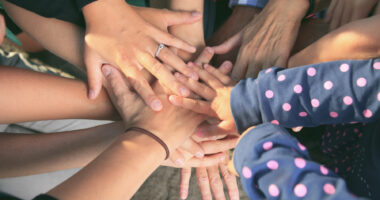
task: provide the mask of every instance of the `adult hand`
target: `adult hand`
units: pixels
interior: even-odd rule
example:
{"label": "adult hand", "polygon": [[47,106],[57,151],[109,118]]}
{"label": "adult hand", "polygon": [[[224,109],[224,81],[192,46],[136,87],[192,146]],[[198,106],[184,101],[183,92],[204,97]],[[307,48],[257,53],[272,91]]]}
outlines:
{"label": "adult hand", "polygon": [[233,81],[238,81],[245,77],[256,77],[259,71],[265,68],[276,66],[286,67],[287,61],[290,55],[291,50],[296,40],[301,22],[309,7],[309,1],[307,0],[288,1],[284,0],[278,0],[274,1],[270,1],[262,11],[241,31],[222,44],[213,48],[216,54],[224,54],[241,45],[232,75]]}
{"label": "adult hand", "polygon": [[199,77],[187,67],[184,62],[167,48],[163,48],[157,58],[154,57],[159,44],[163,44],[194,53],[195,48],[179,39],[160,29],[176,24],[191,23],[200,20],[201,16],[199,13],[182,12],[172,12],[165,10],[159,12],[153,9],[145,10],[144,14],[151,12],[150,18],[157,19],[162,19],[161,26],[151,24],[145,20],[131,7],[123,1],[119,0],[100,0],[87,5],[82,9],[86,20],[85,53],[85,62],[88,73],[89,85],[89,97],[92,99],[97,97],[101,87],[102,77],[100,71],[101,64],[109,63],[120,68],[129,80],[132,86],[136,91],[152,109],[157,111],[162,109],[162,104],[151,88],[147,80],[144,79],[140,70],[144,68],[159,80],[163,85],[179,95],[185,96],[189,95],[189,90],[177,81],[176,81],[170,70],[163,64],[158,59],[171,66],[178,71],[195,79]]}
{"label": "adult hand", "polygon": [[[200,190],[201,194],[203,200],[212,200],[213,195],[215,200],[225,200],[226,198],[224,193],[223,184],[219,174],[222,174],[223,179],[227,187],[229,199],[234,200],[239,198],[239,192],[236,179],[228,170],[227,167],[228,160],[226,159],[225,161],[213,166],[207,167],[200,167],[196,168],[196,173],[198,186]],[[187,168],[181,170],[180,199],[186,199],[188,195],[189,182],[191,175],[191,169]],[[227,158],[228,156],[228,152],[225,152]]]}
{"label": "adult hand", "polygon": [[1,45],[5,37],[6,33],[6,25],[3,15],[0,14],[0,43]]}
{"label": "adult hand", "polygon": [[377,0],[332,0],[327,12],[325,19],[325,22],[330,23],[330,30],[333,30],[343,25],[356,20],[368,17],[372,9],[373,9],[377,2]]}

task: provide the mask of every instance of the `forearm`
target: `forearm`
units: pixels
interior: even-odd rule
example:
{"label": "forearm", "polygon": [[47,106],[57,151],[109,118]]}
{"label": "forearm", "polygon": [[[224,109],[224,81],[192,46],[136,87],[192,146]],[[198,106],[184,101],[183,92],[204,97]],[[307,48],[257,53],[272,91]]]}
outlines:
{"label": "forearm", "polygon": [[350,59],[365,59],[380,57],[380,45],[378,41],[380,41],[380,30],[376,28],[377,25],[380,21],[380,16],[376,16],[372,17],[350,23],[328,34],[293,56],[289,59],[288,66],[292,67],[330,61]]}
{"label": "forearm", "polygon": [[118,119],[117,113],[109,99],[107,94],[104,89],[96,100],[89,100],[86,95],[87,87],[85,83],[77,80],[68,79],[31,71],[2,66],[0,69],[0,94],[2,94],[0,101],[0,112],[5,114],[0,116],[0,123],[14,123],[18,122],[42,120],[53,119],[67,119],[72,118],[76,119],[80,118],[89,119]]}
{"label": "forearm", "polygon": [[1,1],[7,13],[12,19],[21,29],[27,33],[47,49],[57,55],[80,68],[84,69],[83,54],[83,44],[84,30],[75,25],[71,23],[56,19],[52,18],[46,18],[29,11],[10,3],[6,1]]}
{"label": "forearm", "polygon": [[46,134],[0,134],[0,177],[9,177],[29,175],[72,168],[82,167],[89,163],[108,147],[124,130],[123,123],[113,123],[92,128],[81,130],[67,132]]}
{"label": "forearm", "polygon": [[[161,145],[148,136],[132,131],[122,136],[112,144],[112,146],[104,152],[81,171],[48,193],[53,196],[60,199],[130,199],[145,180],[160,164],[165,159],[165,152]],[[112,186],[106,188],[103,186]]]}

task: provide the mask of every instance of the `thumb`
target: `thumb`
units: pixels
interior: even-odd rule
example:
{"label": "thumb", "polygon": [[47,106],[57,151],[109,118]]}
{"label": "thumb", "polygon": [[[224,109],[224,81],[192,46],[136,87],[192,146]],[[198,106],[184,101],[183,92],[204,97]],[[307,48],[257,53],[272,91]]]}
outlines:
{"label": "thumb", "polygon": [[236,47],[241,45],[243,36],[242,32],[240,32],[236,34],[223,43],[219,45],[212,47],[216,55],[217,54],[225,54],[236,48]]}
{"label": "thumb", "polygon": [[89,89],[88,94],[88,98],[94,100],[92,99],[96,99],[100,92],[102,87],[102,76],[101,67],[103,64],[103,60],[97,54],[87,47],[86,46],[85,53],[85,57],[84,59],[86,67],[88,80]]}
{"label": "thumb", "polygon": [[202,19],[202,15],[201,13],[196,11],[192,12],[186,11],[173,11],[165,10],[163,15],[168,27],[169,26],[176,25],[193,23],[198,21]]}

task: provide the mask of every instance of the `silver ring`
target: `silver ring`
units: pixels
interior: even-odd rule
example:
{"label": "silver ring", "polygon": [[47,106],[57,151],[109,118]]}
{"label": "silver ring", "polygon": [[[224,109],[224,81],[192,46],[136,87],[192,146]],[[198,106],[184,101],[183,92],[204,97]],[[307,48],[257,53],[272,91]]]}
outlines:
{"label": "silver ring", "polygon": [[160,44],[159,45],[156,51],[155,56],[156,57],[158,57],[160,52],[165,46],[166,45],[162,43]]}

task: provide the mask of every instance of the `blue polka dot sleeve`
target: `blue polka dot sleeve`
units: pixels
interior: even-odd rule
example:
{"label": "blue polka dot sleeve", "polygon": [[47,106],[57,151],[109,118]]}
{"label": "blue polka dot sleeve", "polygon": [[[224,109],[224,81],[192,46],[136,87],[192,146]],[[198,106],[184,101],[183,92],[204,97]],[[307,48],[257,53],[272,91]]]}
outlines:
{"label": "blue polka dot sleeve", "polygon": [[370,122],[380,117],[380,59],[372,59],[370,60],[356,61],[352,60],[323,63],[310,65],[289,69],[274,67],[261,71],[257,79],[250,78],[240,81],[233,89],[231,95],[231,107],[237,128],[240,133],[250,127],[265,122],[270,122],[287,127],[307,126],[311,127],[326,124],[364,122]]}
{"label": "blue polka dot sleeve", "polygon": [[234,154],[234,164],[235,168],[241,177],[241,181],[244,189],[250,199],[314,199],[318,200],[325,199],[342,199],[346,200],[355,199],[359,199],[349,192],[347,188],[344,180],[325,167],[316,163],[311,161],[306,148],[293,137],[283,128],[277,125],[269,123],[265,123],[256,127],[243,136],[236,148]]}

